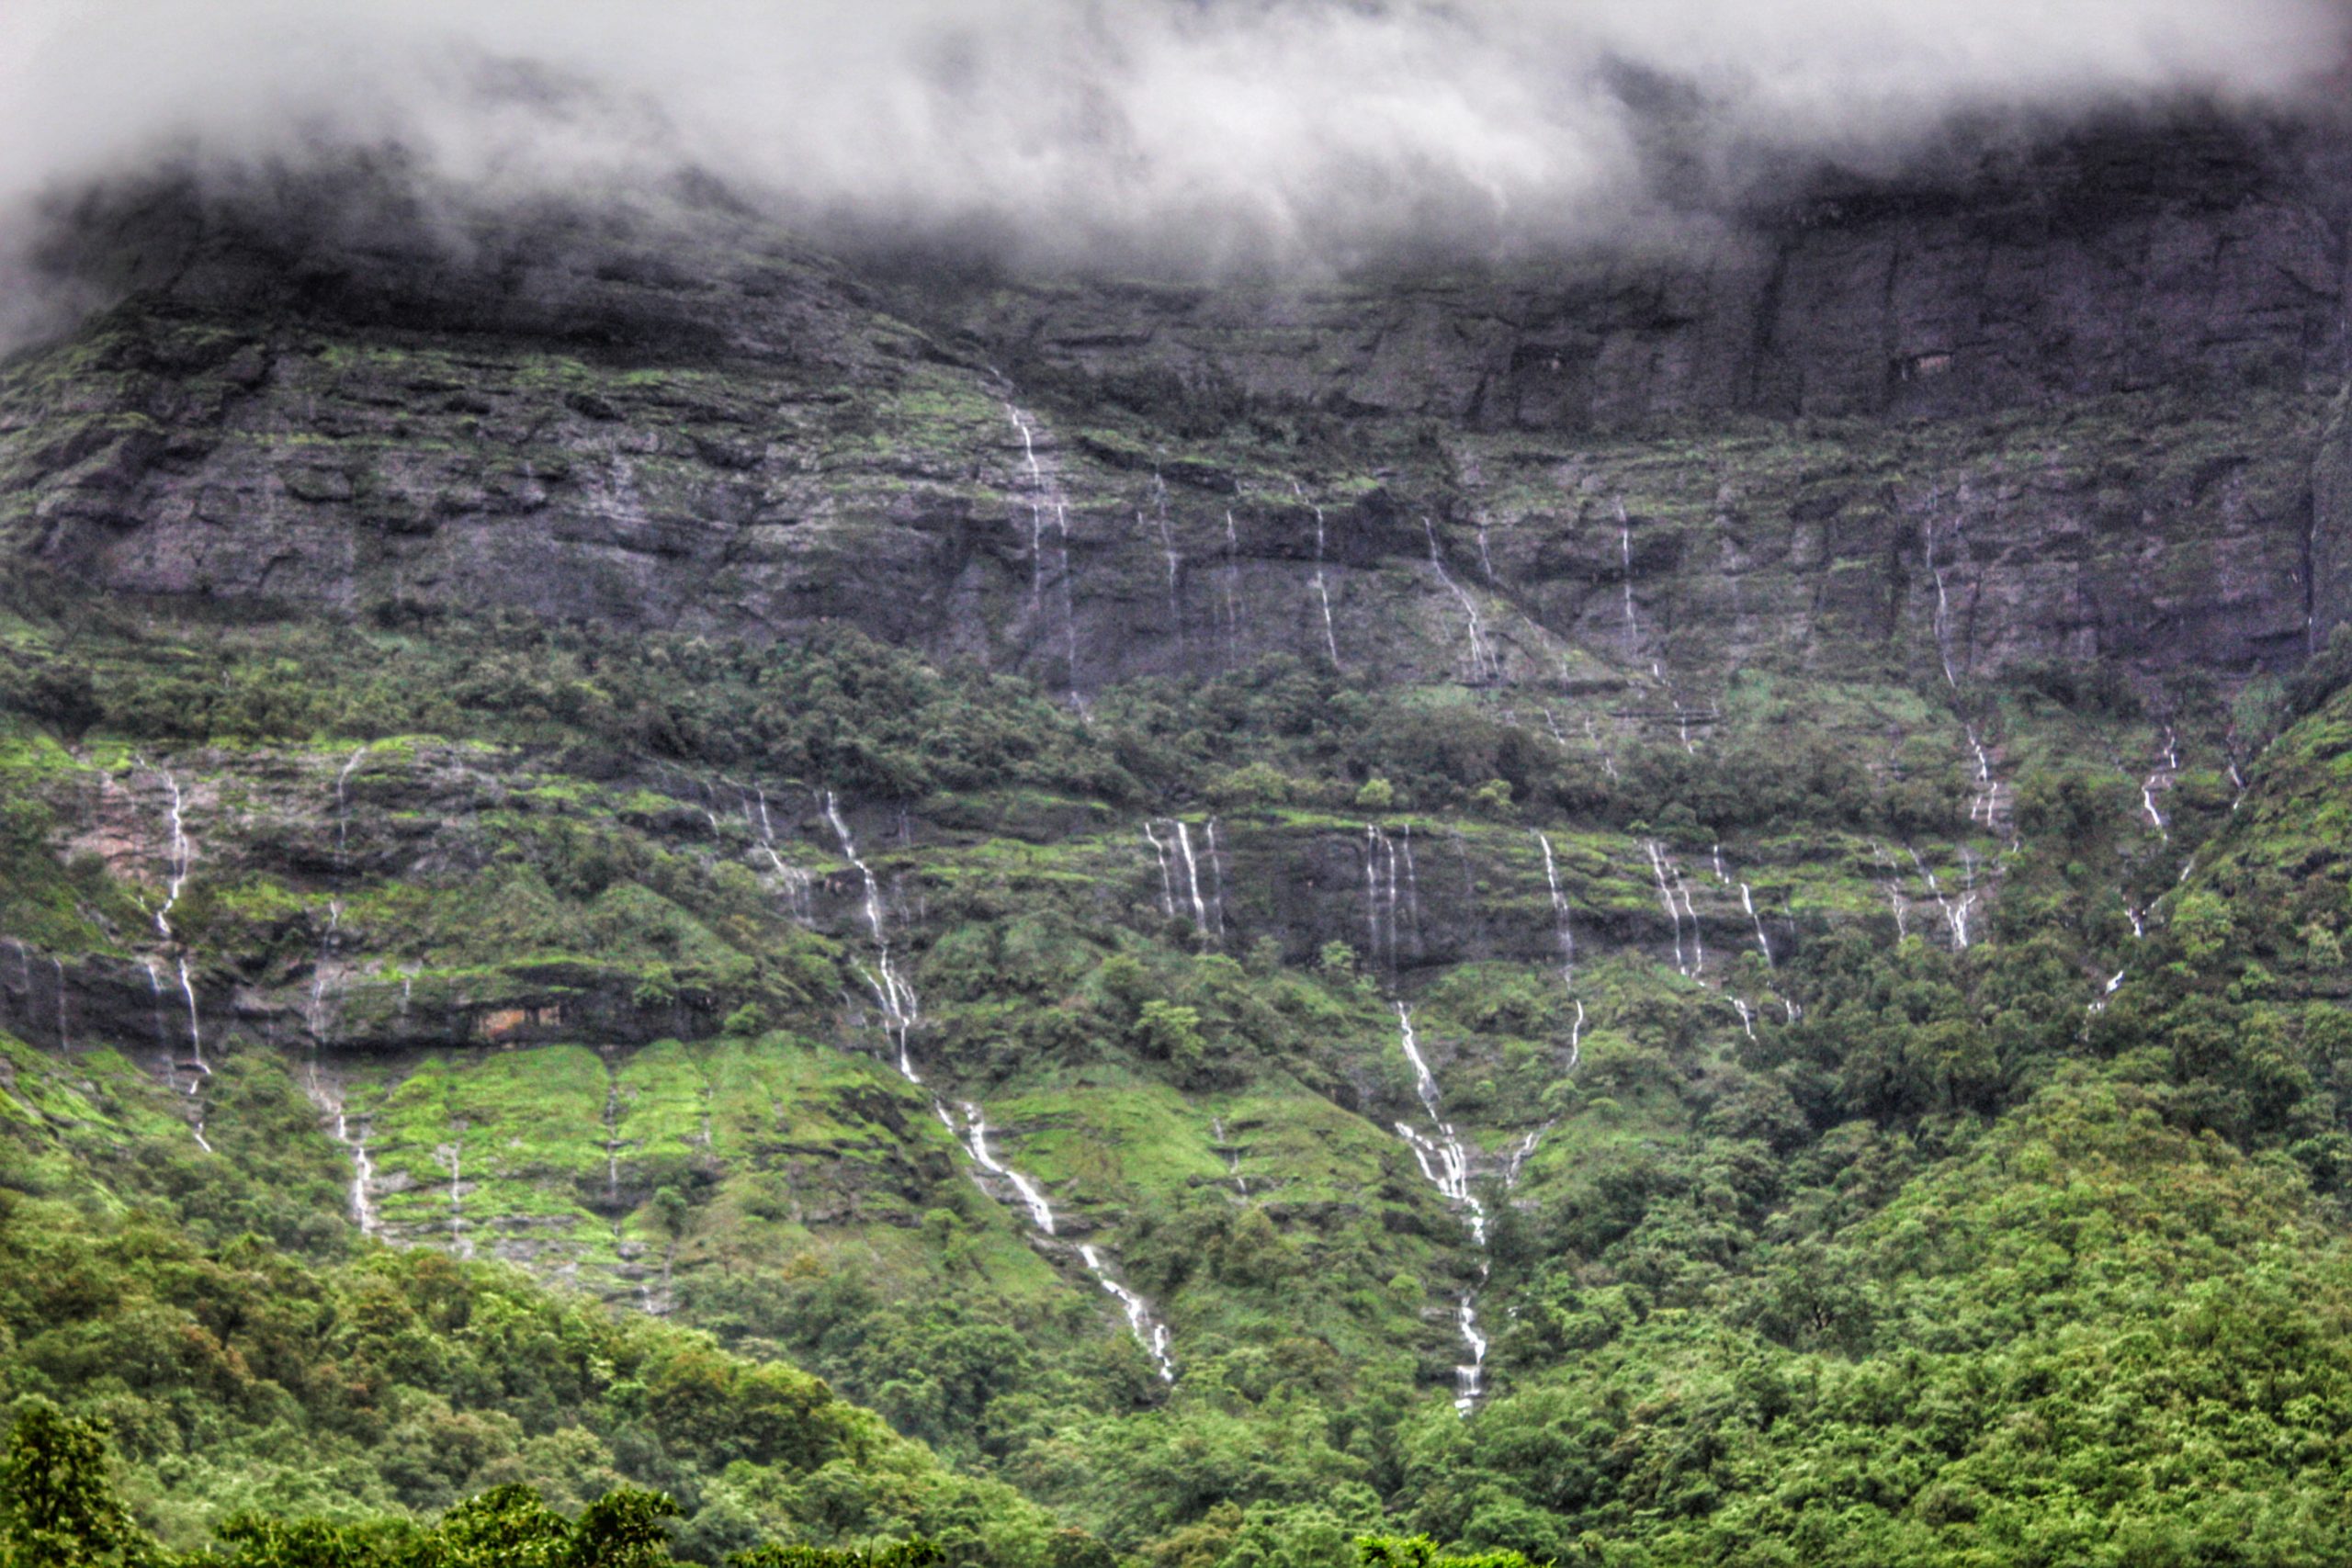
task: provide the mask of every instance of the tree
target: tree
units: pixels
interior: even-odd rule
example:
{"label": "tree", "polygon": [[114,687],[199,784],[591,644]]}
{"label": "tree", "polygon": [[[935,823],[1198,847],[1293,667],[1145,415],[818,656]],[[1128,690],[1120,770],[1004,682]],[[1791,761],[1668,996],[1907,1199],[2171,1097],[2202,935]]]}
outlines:
{"label": "tree", "polygon": [[64,1568],[92,1563],[144,1562],[156,1554],[142,1540],[113,1491],[107,1473],[107,1433],[103,1424],[65,1416],[53,1403],[36,1397],[23,1402],[0,1465],[0,1562],[6,1568]]}
{"label": "tree", "polygon": [[1357,1538],[1356,1544],[1362,1568],[1535,1568],[1525,1556],[1516,1551],[1491,1551],[1464,1555],[1442,1553],[1431,1538],[1425,1535],[1408,1538],[1370,1536]]}
{"label": "tree", "polygon": [[945,1553],[926,1539],[913,1538],[907,1540],[861,1548],[820,1547],[802,1544],[772,1543],[729,1557],[727,1568],[930,1568],[945,1562]]}
{"label": "tree", "polygon": [[670,1530],[663,1522],[682,1516],[677,1504],[664,1493],[621,1487],[588,1505],[573,1527],[569,1568],[656,1568],[672,1561],[669,1546]]}

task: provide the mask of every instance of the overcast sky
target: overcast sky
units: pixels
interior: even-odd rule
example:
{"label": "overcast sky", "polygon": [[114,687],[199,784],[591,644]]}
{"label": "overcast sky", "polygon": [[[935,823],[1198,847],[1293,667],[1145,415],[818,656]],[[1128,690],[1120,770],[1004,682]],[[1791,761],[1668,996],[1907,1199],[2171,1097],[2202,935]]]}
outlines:
{"label": "overcast sky", "polygon": [[0,237],[28,229],[28,202],[43,193],[175,165],[220,170],[362,144],[403,143],[436,175],[487,197],[655,188],[679,169],[697,168],[783,211],[933,228],[979,223],[1038,261],[1165,249],[1190,265],[1351,257],[1388,242],[1458,232],[1466,245],[1588,237],[1628,221],[1656,197],[1658,125],[1671,120],[1685,179],[1729,190],[1777,153],[1869,164],[1898,156],[1960,112],[2039,118],[2193,91],[2256,101],[2289,93],[2346,57],[2344,0],[0,0]]}

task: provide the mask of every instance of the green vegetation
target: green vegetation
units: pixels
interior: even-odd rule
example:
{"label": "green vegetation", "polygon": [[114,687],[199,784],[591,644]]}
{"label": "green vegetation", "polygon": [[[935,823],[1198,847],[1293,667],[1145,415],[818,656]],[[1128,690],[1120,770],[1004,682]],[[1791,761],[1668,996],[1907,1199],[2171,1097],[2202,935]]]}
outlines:
{"label": "green vegetation", "polygon": [[[2341,649],[2293,682],[2167,710],[2188,761],[2149,824],[2139,786],[2161,731],[2129,693],[2048,674],[1965,694],[1755,670],[1726,682],[1704,744],[1565,698],[1540,726],[1494,694],[1383,686],[1280,658],[1198,683],[1130,682],[1077,716],[1031,686],[837,634],[779,648],[389,613],[354,624],[141,615],[29,586],[1,629],[0,1393],[86,1479],[90,1420],[110,1432],[112,1505],[24,1525],[23,1561],[461,1562],[492,1540],[515,1562],[913,1562],[921,1536],[953,1563],[1137,1563],[1148,1568],[2335,1560],[2352,1439],[2344,1189],[2352,1177],[2346,795],[2352,715]],[[1394,1127],[1429,1122],[1398,1037],[1404,1002],[1489,1219],[1483,1250]],[[1094,1247],[1172,1331],[1170,1383],[1080,1256]],[[903,1075],[876,998],[876,911],[919,1008]],[[1053,1236],[967,1152],[964,1100],[1057,1216]],[[1451,1404],[1465,1295],[1490,1339],[1485,1395],[1466,1421]],[[195,850],[164,944],[168,768]],[[827,814],[829,791],[875,880],[876,910]],[[1988,810],[1970,734],[1999,749],[2001,786]],[[2233,727],[2250,777],[2243,800],[2214,760]],[[203,1033],[200,1075],[175,976],[185,954]]]}

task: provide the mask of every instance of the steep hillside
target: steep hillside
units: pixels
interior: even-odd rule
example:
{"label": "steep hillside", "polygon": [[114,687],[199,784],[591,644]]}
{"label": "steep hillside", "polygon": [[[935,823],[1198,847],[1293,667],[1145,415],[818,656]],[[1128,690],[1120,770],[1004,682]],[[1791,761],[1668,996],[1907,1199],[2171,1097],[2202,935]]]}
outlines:
{"label": "steep hillside", "polygon": [[[928,1529],[973,1563],[1103,1551],[1168,1567],[1344,1562],[1351,1533],[1395,1528],[1566,1561],[2075,1561],[2252,1541],[2246,1561],[2324,1560],[2352,1410],[2335,1356],[2345,1284],[2340,811],[2346,558],[2341,150],[2320,130],[2198,129],[2086,140],[1939,186],[1848,191],[1761,216],[1700,263],[1266,293],[864,275],[732,219],[533,250],[526,221],[463,257],[169,204],[90,243],[128,292],[73,336],[0,366],[0,1025],[8,1032],[0,1235],[28,1279],[65,1265],[112,1283],[7,1305],[0,1383],[115,1416],[148,1518],[189,1542],[230,1507],[419,1510],[515,1477],[582,1499],[611,1475],[684,1490],[698,1561],[781,1529],[833,1540]],[[645,1392],[692,1348],[721,1379],[797,1381],[866,1447],[781,1459],[700,1427]],[[443,1291],[590,1347],[566,1384],[491,1383]],[[197,1303],[275,1268],[312,1316],[300,1344],[246,1342]],[[365,1419],[323,1395],[331,1329],[388,1292],[425,1325],[355,1331]],[[186,1357],[110,1373],[132,1319],[220,1360],[236,1414],[216,1426]],[[178,1284],[120,1283],[152,1247]]]}

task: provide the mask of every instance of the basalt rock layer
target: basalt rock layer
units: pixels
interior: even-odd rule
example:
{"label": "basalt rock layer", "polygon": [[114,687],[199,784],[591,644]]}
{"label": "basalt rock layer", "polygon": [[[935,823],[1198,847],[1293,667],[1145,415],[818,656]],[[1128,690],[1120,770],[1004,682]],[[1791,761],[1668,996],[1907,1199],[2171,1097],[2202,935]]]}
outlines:
{"label": "basalt rock layer", "polygon": [[0,391],[0,523],[14,551],[118,591],[363,611],[505,603],[557,617],[775,638],[831,619],[1085,692],[1133,675],[1224,670],[1274,650],[1487,683],[1597,678],[1704,690],[1739,665],[1852,668],[1922,659],[1989,676],[2049,660],[2117,660],[2154,683],[2185,664],[2238,676],[2292,664],[2335,610],[2341,466],[2312,468],[2326,401],[2344,383],[2345,186],[2341,139],[2320,128],[2196,125],[2078,138],[1951,179],[1821,194],[1653,256],[1567,260],[1539,273],[1317,288],[988,287],[942,276],[875,287],[736,218],[668,232],[484,232],[468,249],[245,212],[153,214],[87,242],[130,295],[66,344],[18,361]]}

